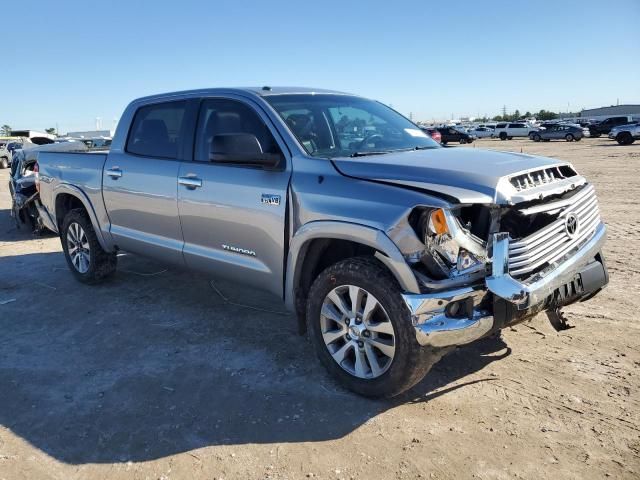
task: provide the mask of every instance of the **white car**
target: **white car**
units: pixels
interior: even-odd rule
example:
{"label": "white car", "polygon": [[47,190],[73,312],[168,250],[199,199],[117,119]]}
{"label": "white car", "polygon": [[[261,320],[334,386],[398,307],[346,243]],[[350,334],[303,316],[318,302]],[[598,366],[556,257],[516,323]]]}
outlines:
{"label": "white car", "polygon": [[528,137],[533,132],[537,131],[537,129],[525,123],[519,122],[508,123],[504,122],[497,124],[492,136],[494,138],[500,138],[500,140],[510,140],[515,137]]}
{"label": "white car", "polygon": [[473,129],[468,130],[470,131],[468,132],[474,135],[478,138],[485,138],[492,137],[494,133],[494,130],[490,128],[486,127],[477,127]]}

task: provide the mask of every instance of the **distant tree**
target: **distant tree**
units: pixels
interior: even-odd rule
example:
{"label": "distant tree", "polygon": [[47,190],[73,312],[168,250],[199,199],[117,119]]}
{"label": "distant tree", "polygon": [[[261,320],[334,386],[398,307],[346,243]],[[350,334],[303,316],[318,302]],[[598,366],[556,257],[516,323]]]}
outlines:
{"label": "distant tree", "polygon": [[536,114],[536,118],[540,120],[550,120],[555,119],[558,117],[557,113],[551,111],[547,111],[543,109],[542,109]]}
{"label": "distant tree", "polygon": [[524,118],[531,118],[532,116],[531,112],[527,111],[526,111],[524,115]]}
{"label": "distant tree", "polygon": [[492,118],[493,121],[499,121],[497,122],[503,121],[503,117],[501,115],[497,115]]}
{"label": "distant tree", "polygon": [[56,129],[53,127],[49,128],[46,128],[45,131],[48,134],[52,135],[56,135]]}
{"label": "distant tree", "polygon": [[520,111],[517,109],[516,109],[512,117],[512,120],[516,120],[520,119]]}
{"label": "distant tree", "polygon": [[4,136],[10,136],[12,131],[12,130],[11,126],[5,124],[0,127],[0,134],[2,134]]}

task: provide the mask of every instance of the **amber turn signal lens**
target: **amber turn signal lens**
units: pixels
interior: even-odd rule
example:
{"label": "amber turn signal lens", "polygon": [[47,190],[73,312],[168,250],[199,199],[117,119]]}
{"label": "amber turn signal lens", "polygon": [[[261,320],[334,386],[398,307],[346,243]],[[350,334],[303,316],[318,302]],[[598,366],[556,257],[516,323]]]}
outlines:
{"label": "amber turn signal lens", "polygon": [[436,209],[431,214],[431,223],[436,234],[440,235],[444,234],[449,232],[444,212],[442,209]]}

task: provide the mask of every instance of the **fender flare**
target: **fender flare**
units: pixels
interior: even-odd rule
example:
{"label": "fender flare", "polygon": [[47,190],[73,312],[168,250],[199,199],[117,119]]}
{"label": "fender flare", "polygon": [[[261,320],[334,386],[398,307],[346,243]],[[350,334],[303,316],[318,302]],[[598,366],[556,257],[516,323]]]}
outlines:
{"label": "fender flare", "polygon": [[53,219],[58,230],[56,209],[57,197],[61,194],[67,194],[71,195],[80,201],[83,205],[88,215],[100,244],[105,251],[112,251],[110,244],[104,237],[103,232],[100,227],[97,217],[92,204],[84,192],[78,187],[71,184],[64,183],[56,186],[53,192]]}
{"label": "fender flare", "polygon": [[336,239],[347,240],[367,245],[377,250],[375,257],[387,266],[398,282],[403,291],[409,293],[420,293],[418,281],[398,248],[384,232],[375,228],[359,224],[339,221],[326,221],[322,220],[307,223],[296,232],[291,240],[287,258],[284,299],[287,307],[290,311],[295,311],[295,291],[310,241],[317,239]]}

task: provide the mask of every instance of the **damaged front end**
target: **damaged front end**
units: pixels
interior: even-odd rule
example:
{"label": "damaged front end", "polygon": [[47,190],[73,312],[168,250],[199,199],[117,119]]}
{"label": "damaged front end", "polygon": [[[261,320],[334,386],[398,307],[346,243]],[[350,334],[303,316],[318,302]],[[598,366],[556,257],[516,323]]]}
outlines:
{"label": "damaged front end", "polygon": [[[571,171],[549,172],[543,171],[540,177],[519,175],[513,186],[518,203],[483,205],[455,205],[450,208],[415,208],[407,220],[421,247],[408,252],[406,239],[403,252],[421,286],[421,294],[404,294],[419,344],[443,347],[466,344],[504,328],[527,320],[541,312],[547,313],[555,329],[568,328],[560,309],[566,305],[591,298],[608,283],[607,269],[601,251],[606,235],[606,227],[601,221],[594,188],[580,177],[569,178]],[[553,172],[562,177],[550,187]],[[558,188],[560,179],[566,187]]]}

